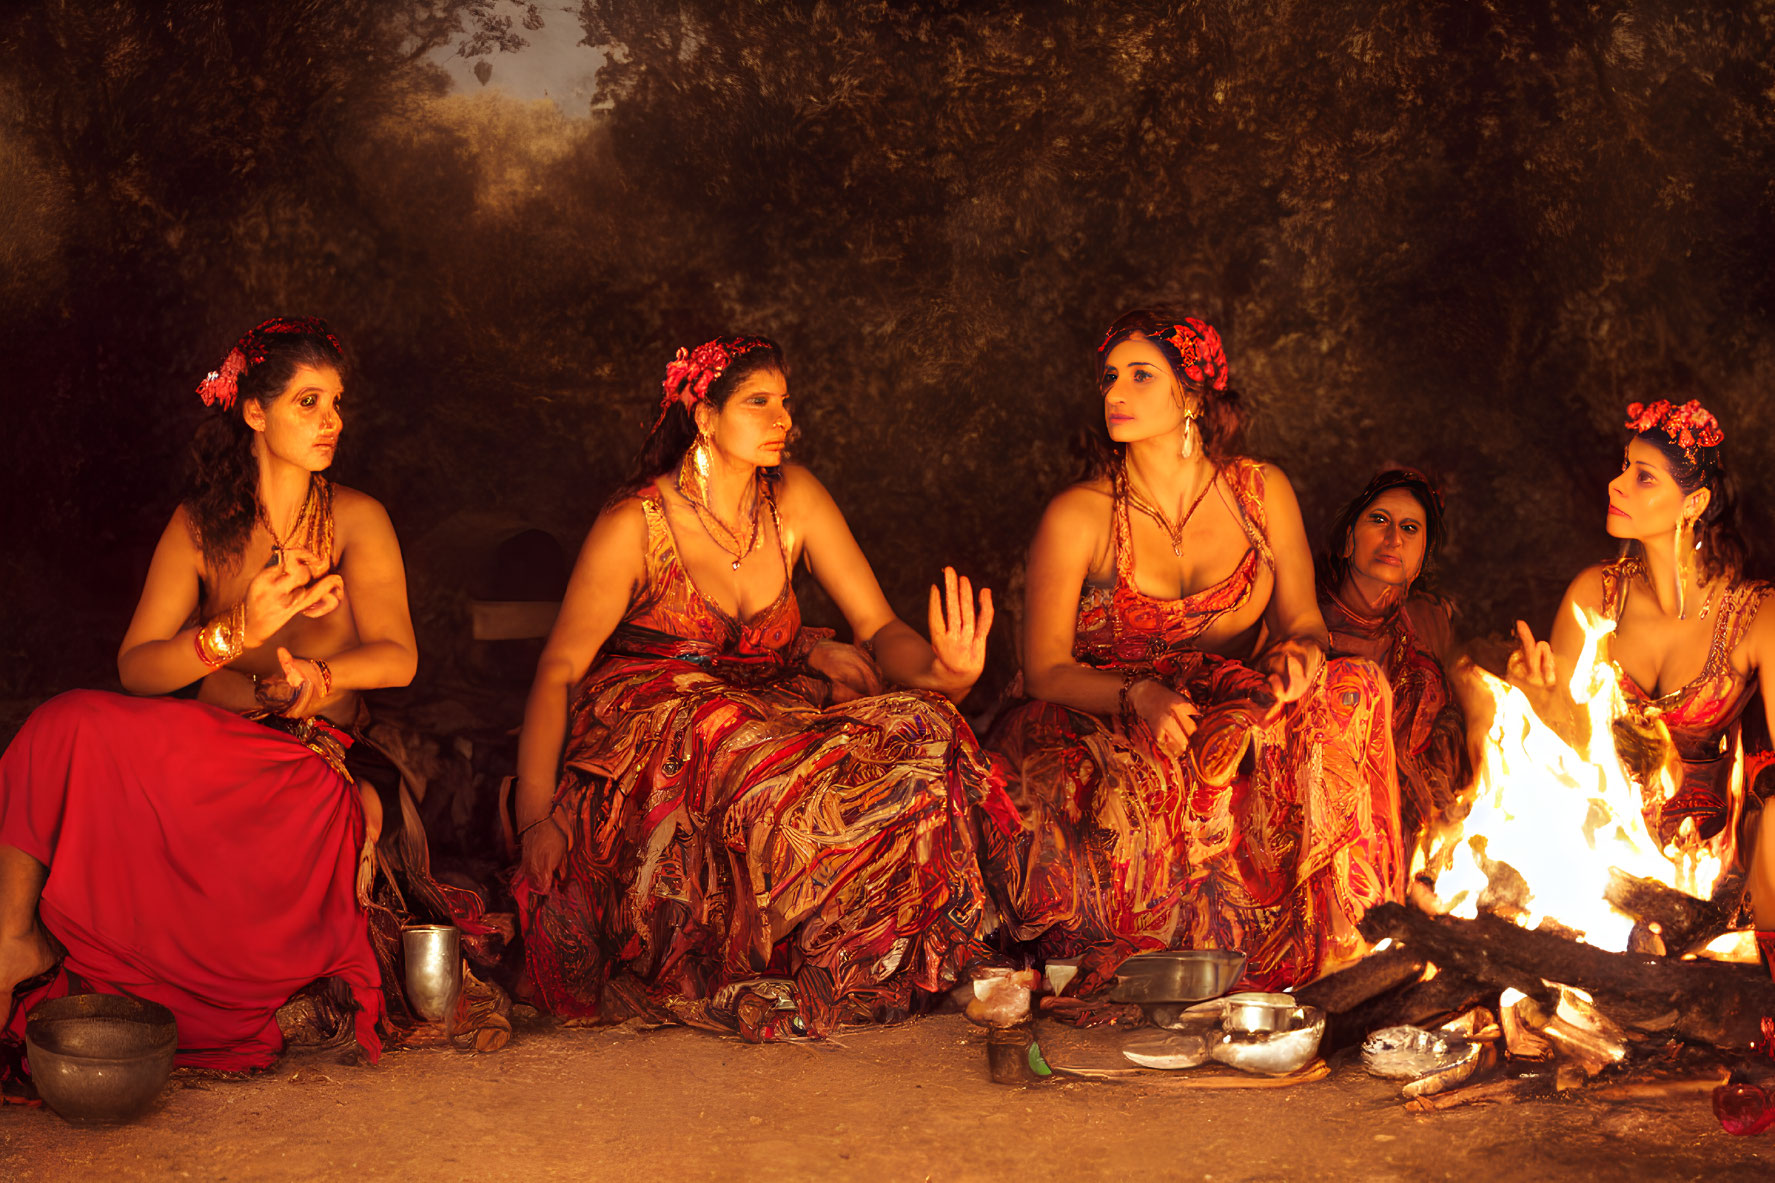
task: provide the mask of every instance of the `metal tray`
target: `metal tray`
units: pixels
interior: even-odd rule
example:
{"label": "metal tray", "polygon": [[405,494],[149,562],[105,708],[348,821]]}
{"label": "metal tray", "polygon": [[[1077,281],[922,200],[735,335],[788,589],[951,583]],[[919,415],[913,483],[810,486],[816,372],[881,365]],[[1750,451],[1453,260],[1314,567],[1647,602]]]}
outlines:
{"label": "metal tray", "polygon": [[1200,1001],[1221,996],[1238,981],[1247,962],[1243,952],[1212,950],[1185,950],[1135,954],[1120,964],[1110,995],[1111,1001],[1144,1005]]}

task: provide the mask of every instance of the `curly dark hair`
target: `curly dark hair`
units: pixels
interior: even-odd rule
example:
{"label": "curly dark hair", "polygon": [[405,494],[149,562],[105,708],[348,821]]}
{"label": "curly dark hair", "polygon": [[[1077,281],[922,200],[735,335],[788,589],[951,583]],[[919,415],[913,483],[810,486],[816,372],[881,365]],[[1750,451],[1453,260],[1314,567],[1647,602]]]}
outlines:
{"label": "curly dark hair", "polygon": [[266,408],[287,390],[298,368],[332,369],[345,381],[349,368],[347,357],[324,322],[317,319],[275,318],[254,328],[235,346],[249,361],[236,383],[237,396],[232,406],[214,411],[197,427],[188,456],[186,490],[182,501],[193,536],[208,566],[218,571],[229,569],[240,560],[258,517],[258,467],[253,448],[254,433],[244,420],[244,407],[249,398]]}
{"label": "curly dark hair", "polygon": [[[1198,398],[1201,409],[1198,424],[1205,454],[1216,463],[1226,460],[1238,445],[1245,420],[1242,394],[1230,387],[1216,390],[1210,383],[1191,380],[1184,371],[1183,359],[1175,347],[1162,333],[1186,322],[1187,315],[1169,306],[1130,309],[1114,321],[1096,355],[1095,364],[1099,387],[1109,352],[1120,342],[1134,336],[1144,337],[1161,350],[1181,390]],[[1078,441],[1086,479],[1107,475],[1117,466],[1126,446],[1111,440],[1100,409],[1083,427]]]}
{"label": "curly dark hair", "polygon": [[[639,490],[659,476],[676,468],[686,451],[697,438],[698,432],[692,411],[674,400],[647,435],[631,464],[629,472],[612,499],[618,500]],[[771,339],[752,336],[724,336],[713,339],[726,347],[746,341],[751,346],[733,361],[708,388],[703,398],[719,412],[745,378],[758,372],[772,372],[788,377],[788,367],[781,347]],[[765,470],[768,478],[776,476],[776,469]]]}

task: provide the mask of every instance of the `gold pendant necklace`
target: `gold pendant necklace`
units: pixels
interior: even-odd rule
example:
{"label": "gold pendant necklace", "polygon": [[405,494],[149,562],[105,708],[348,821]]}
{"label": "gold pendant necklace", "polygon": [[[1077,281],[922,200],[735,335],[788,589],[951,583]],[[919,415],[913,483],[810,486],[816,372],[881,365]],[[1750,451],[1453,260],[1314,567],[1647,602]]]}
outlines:
{"label": "gold pendant necklace", "polygon": [[265,565],[270,566],[280,562],[283,554],[289,547],[285,540],[295,541],[304,538],[303,528],[314,508],[316,490],[313,476],[296,517],[287,534],[281,537],[272,525],[265,507],[261,504],[259,517],[273,543],[270,561]]}
{"label": "gold pendant necklace", "polygon": [[1183,532],[1199,506],[1218,478],[1218,470],[1211,468],[1210,475],[1174,527],[1157,505],[1135,489],[1124,462],[1122,469],[1122,483],[1130,505],[1159,524],[1169,538],[1174,555],[1180,557]]}
{"label": "gold pendant necklace", "polygon": [[755,475],[750,516],[750,530],[747,538],[743,543],[737,531],[726,523],[699,497],[694,495],[686,488],[685,469],[690,462],[689,452],[680,465],[675,484],[679,493],[691,506],[696,517],[709,536],[723,552],[731,556],[730,568],[737,572],[744,558],[759,546],[762,535],[759,512],[759,496]]}

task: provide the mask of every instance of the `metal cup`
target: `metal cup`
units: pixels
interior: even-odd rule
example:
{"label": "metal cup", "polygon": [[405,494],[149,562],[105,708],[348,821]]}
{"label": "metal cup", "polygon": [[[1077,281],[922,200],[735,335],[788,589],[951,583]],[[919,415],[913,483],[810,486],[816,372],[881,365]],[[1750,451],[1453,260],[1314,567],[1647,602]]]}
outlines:
{"label": "metal cup", "polygon": [[442,1022],[449,1029],[462,987],[462,967],[460,951],[460,930],[452,925],[409,925],[401,929],[405,968],[406,997],[417,1014],[429,1022]]}

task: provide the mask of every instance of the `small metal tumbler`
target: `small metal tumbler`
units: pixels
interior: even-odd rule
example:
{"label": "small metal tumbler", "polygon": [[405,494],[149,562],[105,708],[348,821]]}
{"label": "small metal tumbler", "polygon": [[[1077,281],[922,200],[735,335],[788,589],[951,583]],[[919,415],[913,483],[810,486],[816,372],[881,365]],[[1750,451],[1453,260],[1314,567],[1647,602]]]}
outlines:
{"label": "small metal tumbler", "polygon": [[447,1030],[451,1026],[457,1001],[462,987],[462,967],[460,951],[460,930],[452,925],[411,925],[401,928],[405,968],[405,984],[408,1001],[420,1017],[430,1022],[443,1022]]}

